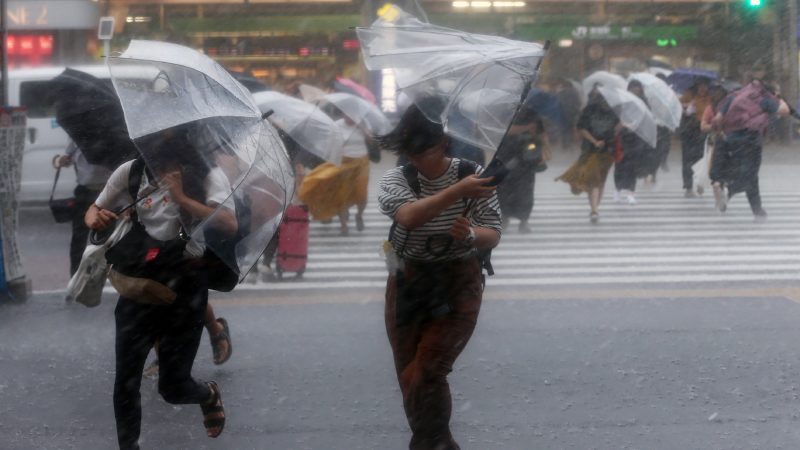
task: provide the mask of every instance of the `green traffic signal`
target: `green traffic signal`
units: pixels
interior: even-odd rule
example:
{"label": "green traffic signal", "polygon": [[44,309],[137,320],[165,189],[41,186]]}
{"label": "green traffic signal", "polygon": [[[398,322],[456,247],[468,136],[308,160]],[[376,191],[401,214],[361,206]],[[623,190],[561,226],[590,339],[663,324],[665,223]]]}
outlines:
{"label": "green traffic signal", "polygon": [[759,8],[764,5],[763,4],[762,0],[746,0],[746,5],[750,8]]}

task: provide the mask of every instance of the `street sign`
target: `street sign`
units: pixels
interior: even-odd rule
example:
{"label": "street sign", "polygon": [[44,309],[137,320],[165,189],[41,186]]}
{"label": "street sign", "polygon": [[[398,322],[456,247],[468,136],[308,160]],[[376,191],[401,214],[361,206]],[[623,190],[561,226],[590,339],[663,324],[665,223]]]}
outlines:
{"label": "street sign", "polygon": [[114,32],[115,19],[112,16],[100,17],[98,28],[98,39],[103,40],[108,40],[112,39]]}

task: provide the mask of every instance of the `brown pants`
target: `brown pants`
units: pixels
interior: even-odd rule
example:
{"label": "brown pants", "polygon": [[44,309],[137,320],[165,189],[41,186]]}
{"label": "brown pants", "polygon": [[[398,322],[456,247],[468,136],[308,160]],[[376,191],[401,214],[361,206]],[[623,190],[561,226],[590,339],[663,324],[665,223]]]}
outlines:
{"label": "brown pants", "polygon": [[[452,401],[447,376],[452,370],[453,363],[465,347],[471,336],[475,327],[482,299],[482,287],[480,267],[476,258],[446,263],[453,264],[448,291],[450,312],[431,320],[415,320],[404,326],[396,326],[396,284],[394,276],[390,276],[387,283],[386,296],[385,321],[392,350],[406,414],[413,435],[409,446],[410,450],[456,450],[460,448],[453,438],[449,428],[452,406]],[[414,269],[408,266],[407,271]]]}

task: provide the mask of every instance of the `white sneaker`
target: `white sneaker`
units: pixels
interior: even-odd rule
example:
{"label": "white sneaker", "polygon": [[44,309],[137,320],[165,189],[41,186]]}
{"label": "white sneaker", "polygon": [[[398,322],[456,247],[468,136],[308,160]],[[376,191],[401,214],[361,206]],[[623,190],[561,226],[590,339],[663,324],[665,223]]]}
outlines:
{"label": "white sneaker", "polygon": [[628,195],[627,197],[627,201],[628,205],[633,205],[637,204],[637,201],[634,195]]}

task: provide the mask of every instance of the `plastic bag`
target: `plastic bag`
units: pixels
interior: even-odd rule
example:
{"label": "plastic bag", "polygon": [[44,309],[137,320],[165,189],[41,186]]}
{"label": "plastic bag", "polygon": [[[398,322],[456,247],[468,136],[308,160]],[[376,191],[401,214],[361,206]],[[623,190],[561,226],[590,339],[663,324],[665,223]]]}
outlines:
{"label": "plastic bag", "polygon": [[709,138],[708,137],[705,141],[703,157],[692,166],[693,176],[693,187],[695,191],[699,188],[707,190],[711,189],[711,181],[709,175],[714,151],[714,147]]}
{"label": "plastic bag", "polygon": [[121,239],[131,228],[131,223],[128,217],[122,217],[110,237],[102,244],[98,245],[88,244],[83,254],[78,269],[68,283],[66,291],[67,300],[73,300],[88,307],[94,307],[100,304],[103,290],[108,272],[108,266],[105,256],[106,250]]}

